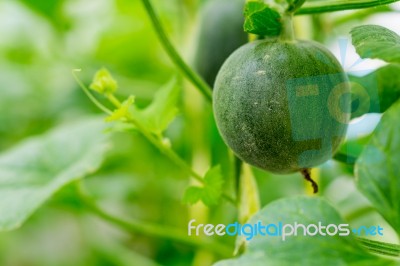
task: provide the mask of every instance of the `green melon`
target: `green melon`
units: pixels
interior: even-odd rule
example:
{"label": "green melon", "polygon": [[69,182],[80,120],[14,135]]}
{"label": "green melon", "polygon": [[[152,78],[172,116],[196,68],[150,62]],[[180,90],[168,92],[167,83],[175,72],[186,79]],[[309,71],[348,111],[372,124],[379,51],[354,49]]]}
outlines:
{"label": "green melon", "polygon": [[225,62],[219,72],[215,83],[213,95],[213,107],[218,128],[224,140],[239,158],[252,165],[276,173],[289,173],[316,166],[330,159],[342,140],[345,136],[350,115],[350,91],[347,77],[338,61],[328,50],[318,43],[307,41],[281,42],[277,40],[264,40],[250,43],[243,46],[234,52]]}
{"label": "green melon", "polygon": [[243,28],[244,18],[243,14],[244,0],[210,0],[201,8],[200,19],[200,24],[199,33],[197,39],[197,46],[194,59],[194,67],[197,71],[210,86],[212,87],[219,69],[232,52],[247,42],[248,37]]}

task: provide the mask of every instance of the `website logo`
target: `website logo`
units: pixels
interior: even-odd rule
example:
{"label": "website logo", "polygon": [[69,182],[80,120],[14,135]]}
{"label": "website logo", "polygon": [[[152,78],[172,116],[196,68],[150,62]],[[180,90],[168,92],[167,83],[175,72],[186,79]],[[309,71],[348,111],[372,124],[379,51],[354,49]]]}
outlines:
{"label": "website logo", "polygon": [[248,241],[252,239],[256,236],[275,237],[280,237],[284,242],[288,237],[303,236],[308,236],[312,237],[317,235],[322,236],[347,236],[352,233],[358,236],[376,236],[378,235],[383,236],[383,229],[380,225],[367,227],[363,226],[351,229],[349,224],[324,224],[321,222],[314,224],[308,224],[306,225],[298,222],[290,223],[277,222],[277,223],[264,224],[260,221],[252,224],[249,223],[241,224],[237,222],[226,225],[222,224],[212,225],[214,224],[195,224],[196,220],[193,219],[188,222],[188,235],[191,236],[193,235],[198,236],[202,234],[209,236],[215,235],[222,236],[226,235],[233,236],[244,236]]}

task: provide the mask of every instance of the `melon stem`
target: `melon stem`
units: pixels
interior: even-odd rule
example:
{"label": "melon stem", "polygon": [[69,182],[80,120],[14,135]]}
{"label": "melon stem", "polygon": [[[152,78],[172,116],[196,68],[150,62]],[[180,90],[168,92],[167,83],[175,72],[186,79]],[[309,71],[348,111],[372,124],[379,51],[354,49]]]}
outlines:
{"label": "melon stem", "polygon": [[318,192],[318,184],[311,178],[311,174],[310,169],[306,168],[301,170],[301,174],[303,175],[304,179],[311,183],[313,190],[313,192],[314,194]]}
{"label": "melon stem", "polygon": [[286,13],[282,18],[282,28],[279,39],[284,42],[293,42],[295,39],[294,35],[293,22],[293,17],[292,13]]}

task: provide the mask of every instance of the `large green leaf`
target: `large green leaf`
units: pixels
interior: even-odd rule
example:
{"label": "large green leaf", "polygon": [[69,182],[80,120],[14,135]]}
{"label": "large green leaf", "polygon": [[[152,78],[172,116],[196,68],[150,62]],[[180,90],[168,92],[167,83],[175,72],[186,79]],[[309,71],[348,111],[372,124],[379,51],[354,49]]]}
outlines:
{"label": "large green leaf", "polygon": [[393,227],[400,236],[400,179],[398,173],[400,169],[400,101],[397,101],[383,116],[380,122],[375,130],[371,139],[363,151],[356,163],[355,168],[355,172],[357,180],[357,184],[362,193],[372,202],[374,206]]}
{"label": "large green leaf", "polygon": [[366,113],[381,113],[385,111],[395,102],[400,98],[400,64],[389,64],[389,65],[382,67],[371,73],[362,77],[350,76],[353,103],[352,110],[352,118],[358,117]]}
{"label": "large green leaf", "polygon": [[71,124],[63,125],[52,131],[43,135],[26,140],[12,149],[0,155],[0,230],[10,230],[18,227],[38,208],[57,191],[65,185],[95,171],[101,165],[107,146],[107,136],[102,132],[105,124],[100,118],[90,118]]}
{"label": "large green leaf", "polygon": [[[261,266],[271,265],[275,266],[296,265],[318,266],[323,265],[395,265],[395,263],[375,256],[360,247],[353,236],[323,236],[319,235],[311,236],[305,236],[301,233],[296,236],[287,237],[284,242],[280,236],[268,236],[257,235],[249,241],[248,246],[243,255],[236,259],[232,259],[219,262],[214,266],[229,266],[244,265]],[[345,224],[335,209],[324,200],[320,198],[313,198],[301,196],[279,200],[269,204],[265,207],[252,218],[249,223],[254,224],[260,222],[264,225],[269,224],[287,223],[293,225],[295,222],[305,224],[305,225],[322,223],[322,225],[335,224]]]}
{"label": "large green leaf", "polygon": [[400,36],[394,32],[384,27],[376,25],[365,25],[356,27],[351,30],[352,38],[352,42],[355,47],[358,54],[363,58],[372,58],[381,59],[387,62],[396,63],[400,63]]}

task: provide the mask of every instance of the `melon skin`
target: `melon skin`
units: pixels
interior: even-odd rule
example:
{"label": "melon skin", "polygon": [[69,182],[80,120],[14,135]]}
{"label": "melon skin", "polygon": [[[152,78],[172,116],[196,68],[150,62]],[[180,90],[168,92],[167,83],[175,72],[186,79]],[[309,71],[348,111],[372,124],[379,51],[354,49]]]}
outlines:
{"label": "melon skin", "polygon": [[247,43],[248,39],[247,33],[243,31],[244,15],[243,16],[245,0],[208,0],[201,9],[199,21],[200,22],[199,31],[197,38],[197,45],[195,53],[193,66],[203,79],[212,87],[218,72],[225,60],[239,47]]}
{"label": "melon skin", "polygon": [[349,83],[348,79],[340,64],[331,52],[318,43],[309,41],[282,42],[275,40],[263,40],[246,44],[234,52],[225,62],[218,73],[214,87],[213,96],[213,108],[218,129],[225,142],[240,159],[256,167],[275,173],[282,174],[294,172],[319,165],[331,158],[345,136],[350,116],[350,105],[351,101]]}

